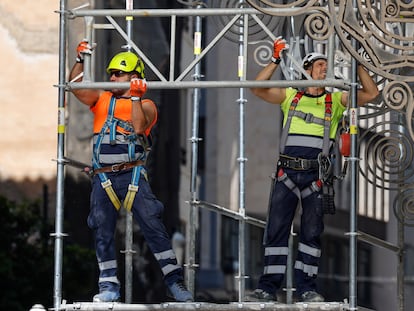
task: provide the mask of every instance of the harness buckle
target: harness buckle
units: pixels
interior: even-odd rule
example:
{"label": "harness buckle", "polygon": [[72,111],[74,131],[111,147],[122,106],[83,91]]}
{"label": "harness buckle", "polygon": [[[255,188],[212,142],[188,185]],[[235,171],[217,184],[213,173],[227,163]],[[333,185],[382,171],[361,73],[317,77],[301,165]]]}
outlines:
{"label": "harness buckle", "polygon": [[306,113],[305,116],[304,121],[307,123],[312,123],[314,118],[314,115],[311,113]]}
{"label": "harness buckle", "polygon": [[296,158],[293,160],[295,164],[295,168],[299,167],[300,168],[303,170],[305,169],[305,163],[303,162],[306,162],[302,160],[304,159]]}
{"label": "harness buckle", "polygon": [[115,173],[121,171],[124,165],[125,165],[125,161],[124,163],[117,164],[113,164],[111,167],[111,172]]}

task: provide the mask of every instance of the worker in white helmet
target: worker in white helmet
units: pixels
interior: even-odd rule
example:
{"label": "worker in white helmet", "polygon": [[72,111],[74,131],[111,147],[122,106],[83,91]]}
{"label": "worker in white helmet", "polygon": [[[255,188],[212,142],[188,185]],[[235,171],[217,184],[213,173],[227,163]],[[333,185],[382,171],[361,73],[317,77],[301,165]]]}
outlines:
{"label": "worker in white helmet", "polygon": [[[302,207],[301,226],[299,237],[298,252],[294,266],[297,297],[299,301],[310,302],[322,302],[325,298],[317,291],[316,284],[321,248],[320,237],[324,229],[323,214],[334,212],[333,189],[330,176],[332,170],[330,158],[339,122],[348,104],[350,94],[340,91],[329,93],[324,86],[313,86],[300,90],[293,88],[263,87],[251,88],[252,93],[269,103],[280,105],[283,115],[283,128],[280,143],[280,153],[269,203],[268,219],[264,237],[264,270],[254,293],[245,298],[249,301],[277,301],[276,294],[280,288],[285,275],[288,252],[288,241],[292,223],[299,201]],[[302,61],[302,67],[313,80],[325,80],[327,73],[327,57],[321,53],[313,52],[305,56]],[[379,95],[378,87],[363,66],[358,65],[358,74],[361,86],[357,93],[357,103],[361,106],[375,99]],[[273,54],[270,62],[258,73],[256,80],[262,81],[270,79],[279,66],[282,52],[290,47],[280,36],[274,42]]]}

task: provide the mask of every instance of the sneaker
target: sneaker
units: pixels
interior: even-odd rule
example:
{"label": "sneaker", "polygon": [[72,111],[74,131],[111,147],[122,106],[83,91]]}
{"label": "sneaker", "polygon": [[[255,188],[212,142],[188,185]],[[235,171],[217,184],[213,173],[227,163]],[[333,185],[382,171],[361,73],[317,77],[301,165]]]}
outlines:
{"label": "sneaker", "polygon": [[307,291],[303,293],[302,293],[300,297],[300,300],[303,302],[324,302],[325,300],[323,296],[318,293],[314,291]]}
{"label": "sneaker", "polygon": [[98,294],[96,294],[93,298],[93,302],[114,302],[119,301],[120,297],[120,296],[119,292],[109,291],[103,291]]}
{"label": "sneaker", "polygon": [[275,295],[269,293],[261,289],[256,289],[252,294],[245,297],[245,301],[250,302],[277,302],[277,297],[276,299]]}
{"label": "sneaker", "polygon": [[168,287],[173,299],[174,298],[177,302],[193,302],[194,300],[192,295],[186,288],[182,282],[176,282],[169,286]]}

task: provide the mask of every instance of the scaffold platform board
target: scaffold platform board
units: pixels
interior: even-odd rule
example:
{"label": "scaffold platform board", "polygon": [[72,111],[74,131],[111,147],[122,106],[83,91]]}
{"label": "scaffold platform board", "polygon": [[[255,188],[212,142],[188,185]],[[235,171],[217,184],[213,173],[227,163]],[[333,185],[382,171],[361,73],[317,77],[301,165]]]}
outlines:
{"label": "scaffold platform board", "polygon": [[[199,311],[224,311],[247,310],[274,311],[284,310],[287,311],[314,311],[318,310],[329,311],[342,311],[349,310],[349,304],[341,302],[328,302],[308,303],[300,302],[292,304],[271,303],[269,302],[233,302],[225,304],[219,304],[198,302],[184,303],[171,302],[158,304],[129,304],[112,302],[108,303],[76,302],[78,303],[66,304],[67,303],[62,304],[59,310],[104,311],[151,311],[155,310],[174,311],[190,310]],[[358,310],[363,311],[372,311],[374,310],[358,307]]]}

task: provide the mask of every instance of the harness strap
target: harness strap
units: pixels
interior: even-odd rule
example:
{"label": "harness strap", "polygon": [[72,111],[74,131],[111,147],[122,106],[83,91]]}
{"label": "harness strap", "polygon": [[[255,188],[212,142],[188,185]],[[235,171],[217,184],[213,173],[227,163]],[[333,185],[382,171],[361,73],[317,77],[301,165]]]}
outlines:
{"label": "harness strap", "polygon": [[[122,204],[115,192],[112,186],[112,183],[105,172],[112,171],[118,171],[134,167],[133,168],[131,180],[123,205],[129,211],[131,211],[133,202],[139,189],[139,179],[142,171],[146,171],[142,166],[145,162],[146,154],[144,149],[143,156],[139,160],[131,162],[116,164],[109,167],[101,167],[99,160],[99,155],[102,142],[109,129],[109,140],[111,145],[116,145],[116,133],[117,125],[128,131],[133,132],[131,125],[124,121],[113,117],[114,115],[116,100],[112,95],[108,110],[107,118],[96,140],[93,152],[93,156],[92,160],[94,172],[97,173],[101,181],[101,184],[115,208],[118,210],[121,208]],[[137,135],[134,133],[127,136],[129,140],[128,147],[128,155],[131,159],[135,159],[135,150]],[[147,144],[143,148],[148,149]],[[145,172],[144,174],[145,178],[147,179]]]}
{"label": "harness strap", "polygon": [[317,181],[312,182],[312,184],[301,191],[299,189],[296,185],[283,170],[281,167],[278,171],[277,180],[284,183],[288,189],[292,191],[297,196],[299,200],[304,199],[310,195],[315,192],[319,192],[321,190],[322,186],[322,181],[318,179]]}
{"label": "harness strap", "polygon": [[329,144],[330,138],[330,131],[332,112],[332,98],[331,93],[327,93],[325,99],[325,117],[324,128],[323,147],[323,151],[322,151],[325,156],[328,156],[330,147],[330,142]]}
{"label": "harness strap", "polygon": [[295,110],[299,101],[303,95],[305,93],[303,92],[297,92],[291,103],[288,114],[286,123],[283,129],[281,138],[280,147],[280,152],[283,154],[286,143],[290,126],[293,115],[293,113]]}
{"label": "harness strap", "polygon": [[328,155],[330,147],[330,131],[332,112],[332,97],[331,93],[327,93],[325,97],[325,114],[323,119],[315,116],[310,113],[305,113],[301,111],[296,110],[298,104],[300,100],[304,94],[304,92],[297,92],[290,105],[288,114],[285,126],[283,128],[280,145],[280,152],[283,153],[285,148],[292,119],[294,116],[298,117],[302,119],[308,123],[313,123],[324,126],[324,131],[322,151],[324,155]]}
{"label": "harness strap", "polygon": [[[107,178],[103,182],[101,178],[101,184],[103,188],[106,192],[111,201],[116,209],[119,210],[121,206],[121,203],[112,186],[112,183],[109,178],[108,180]],[[98,174],[101,175],[105,175],[103,174]]]}
{"label": "harness strap", "polygon": [[302,119],[307,123],[314,123],[320,125],[324,125],[325,121],[325,119],[314,116],[312,113],[304,113],[303,111],[299,111],[295,110],[292,115],[298,117]]}
{"label": "harness strap", "polygon": [[139,187],[138,185],[141,172],[142,166],[136,166],[138,167],[134,167],[132,174],[131,182],[129,186],[128,187],[128,191],[124,201],[124,207],[127,211],[131,211],[133,202],[138,191]]}

